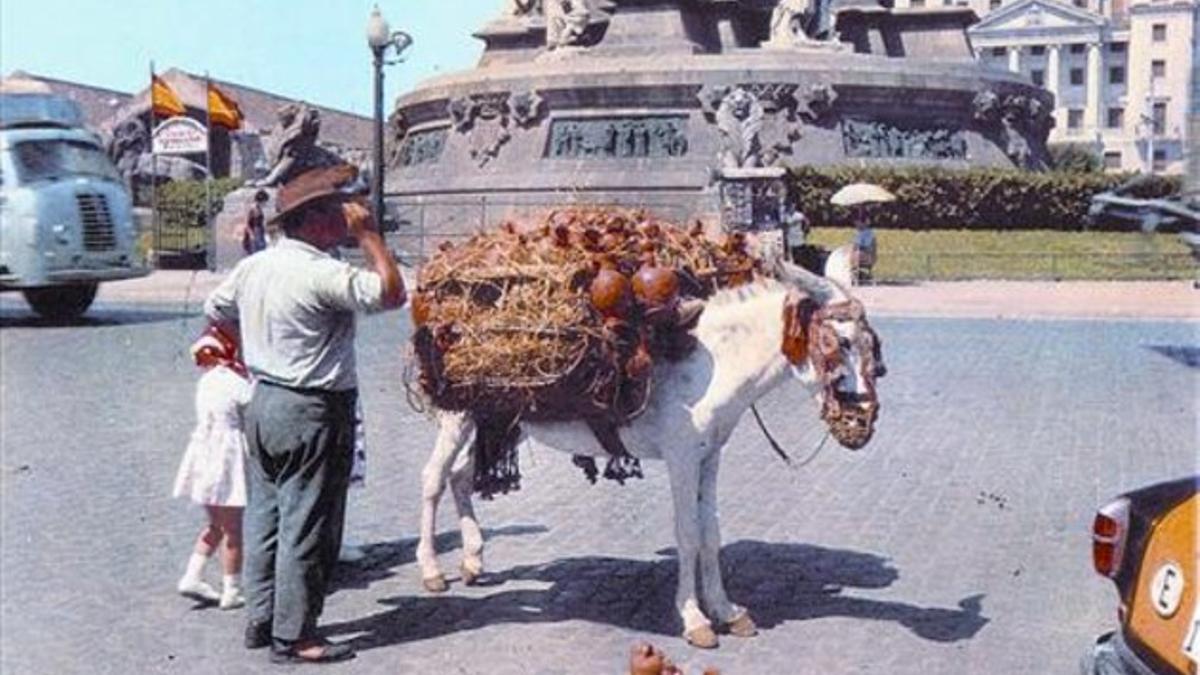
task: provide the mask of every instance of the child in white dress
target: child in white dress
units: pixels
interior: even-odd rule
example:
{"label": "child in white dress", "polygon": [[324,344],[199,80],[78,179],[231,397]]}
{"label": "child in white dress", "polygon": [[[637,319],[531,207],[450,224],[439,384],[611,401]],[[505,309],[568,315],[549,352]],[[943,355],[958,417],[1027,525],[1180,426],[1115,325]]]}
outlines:
{"label": "child in white dress", "polygon": [[[190,349],[196,364],[205,370],[197,384],[195,401],[197,420],[175,481],[174,496],[188,498],[205,509],[209,521],[198,536],[184,574],[177,586],[180,595],[204,602],[215,602],[223,609],[234,609],[244,604],[240,581],[242,561],[242,516],[246,502],[244,463],[247,448],[242,425],[242,409],[250,400],[251,385],[244,366],[239,358],[237,340],[211,325]],[[202,578],[203,566],[223,542],[220,557],[223,574],[223,590],[220,594]]]}

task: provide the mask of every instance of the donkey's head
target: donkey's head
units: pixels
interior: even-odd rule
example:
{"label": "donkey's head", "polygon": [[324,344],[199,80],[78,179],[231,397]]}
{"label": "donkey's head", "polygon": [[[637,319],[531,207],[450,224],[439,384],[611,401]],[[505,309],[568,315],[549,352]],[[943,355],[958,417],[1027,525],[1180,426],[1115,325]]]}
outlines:
{"label": "donkey's head", "polygon": [[814,395],[821,408],[821,416],[839,443],[852,450],[862,448],[872,437],[879,407],[875,384],[886,372],[879,338],[868,324],[862,304],[848,294],[849,280],[848,250],[840,249],[831,255],[825,269],[827,277],[818,276],[786,262],[780,263],[779,277],[791,287],[783,312],[784,328],[782,350],[796,375]]}

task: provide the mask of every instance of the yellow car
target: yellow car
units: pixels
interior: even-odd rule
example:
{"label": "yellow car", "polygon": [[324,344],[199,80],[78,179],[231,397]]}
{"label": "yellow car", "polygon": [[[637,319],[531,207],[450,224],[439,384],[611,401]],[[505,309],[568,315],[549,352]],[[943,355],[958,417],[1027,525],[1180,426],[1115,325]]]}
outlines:
{"label": "yellow car", "polygon": [[1093,561],[1096,572],[1113,580],[1120,598],[1118,630],[1100,637],[1083,659],[1082,670],[1086,675],[1150,674],[1197,674],[1200,661],[1200,606],[1197,602],[1200,564],[1197,542],[1200,507],[1200,475],[1131,491],[1099,509],[1093,527]]}

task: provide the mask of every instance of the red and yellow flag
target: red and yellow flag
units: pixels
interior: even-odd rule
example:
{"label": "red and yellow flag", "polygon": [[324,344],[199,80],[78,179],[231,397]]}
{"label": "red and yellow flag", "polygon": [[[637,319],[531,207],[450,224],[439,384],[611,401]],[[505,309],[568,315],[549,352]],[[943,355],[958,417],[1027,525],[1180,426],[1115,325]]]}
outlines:
{"label": "red and yellow flag", "polygon": [[210,82],[207,89],[208,112],[210,125],[220,126],[232,131],[240,128],[243,120],[243,114],[235,100]]}
{"label": "red and yellow flag", "polygon": [[151,104],[155,116],[168,118],[186,114],[186,109],[177,94],[166,81],[156,75],[152,75]]}

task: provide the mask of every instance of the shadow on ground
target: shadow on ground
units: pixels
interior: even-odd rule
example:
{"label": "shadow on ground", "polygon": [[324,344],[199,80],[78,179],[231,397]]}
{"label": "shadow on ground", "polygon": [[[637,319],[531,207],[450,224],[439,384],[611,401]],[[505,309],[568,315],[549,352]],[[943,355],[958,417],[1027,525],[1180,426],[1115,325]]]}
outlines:
{"label": "shadow on ground", "polygon": [[1193,369],[1200,369],[1200,347],[1196,346],[1182,345],[1147,345],[1146,348],[1187,367]]}
{"label": "shadow on ground", "polygon": [[[468,596],[456,594],[457,588],[444,595],[407,595],[379,600],[392,608],[354,621],[331,624],[325,630],[331,636],[353,636],[352,645],[363,650],[428,639],[498,624],[562,622],[580,620],[662,635],[679,635],[681,628],[673,603],[678,563],[668,549],[655,561],[602,557],[566,558],[543,564],[522,566],[484,576]],[[767,631],[784,623],[829,617],[845,617],[898,623],[925,640],[948,642],[972,639],[989,620],[982,613],[982,595],[970,595],[953,608],[926,607],[900,602],[853,597],[845,592],[846,588],[881,589],[891,585],[900,575],[885,558],[873,554],[806,545],[740,541],[723,547],[722,561],[728,592],[734,601],[747,607],[762,630]],[[414,543],[396,545],[393,560],[376,559],[363,574],[377,574],[379,569],[413,561]]]}
{"label": "shadow on ground", "polygon": [[143,324],[185,320],[196,316],[200,311],[200,305],[192,311],[153,310],[112,307],[94,307],[81,317],[70,319],[52,319],[41,317],[29,309],[15,306],[0,308],[0,328],[80,328]]}

